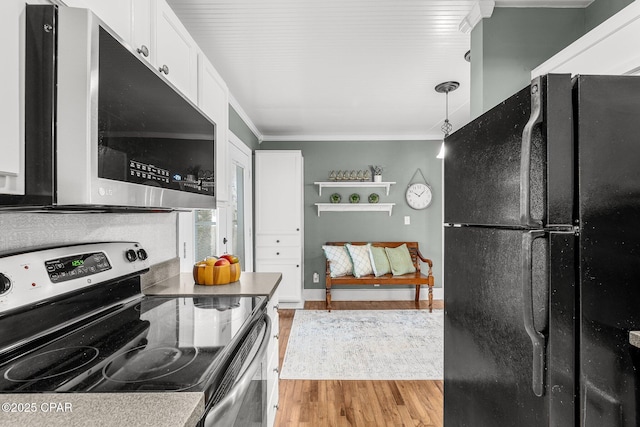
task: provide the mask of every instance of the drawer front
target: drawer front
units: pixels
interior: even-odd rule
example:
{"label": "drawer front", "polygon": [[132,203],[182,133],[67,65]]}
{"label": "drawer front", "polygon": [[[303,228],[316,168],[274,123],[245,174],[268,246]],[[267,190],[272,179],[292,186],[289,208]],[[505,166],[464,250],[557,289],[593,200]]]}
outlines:
{"label": "drawer front", "polygon": [[284,246],[280,247],[268,246],[270,247],[256,247],[256,259],[270,259],[274,260],[283,259],[292,259],[296,260],[301,258],[301,247],[288,247]]}
{"label": "drawer front", "polygon": [[256,247],[265,246],[274,246],[272,247],[281,246],[301,246],[301,238],[299,234],[291,235],[266,235],[256,235]]}

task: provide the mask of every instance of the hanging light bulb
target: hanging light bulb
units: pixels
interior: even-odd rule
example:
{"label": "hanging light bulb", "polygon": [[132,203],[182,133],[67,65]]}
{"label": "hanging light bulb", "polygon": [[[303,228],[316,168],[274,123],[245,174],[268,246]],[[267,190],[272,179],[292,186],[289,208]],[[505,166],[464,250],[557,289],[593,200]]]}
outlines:
{"label": "hanging light bulb", "polygon": [[445,93],[446,97],[445,119],[441,127],[444,134],[443,141],[439,152],[436,158],[443,159],[445,155],[445,146],[444,139],[449,136],[450,132],[452,131],[453,127],[449,120],[448,115],[448,96],[449,92],[456,90],[459,86],[459,82],[449,81],[438,84],[435,88],[435,91],[439,93]]}

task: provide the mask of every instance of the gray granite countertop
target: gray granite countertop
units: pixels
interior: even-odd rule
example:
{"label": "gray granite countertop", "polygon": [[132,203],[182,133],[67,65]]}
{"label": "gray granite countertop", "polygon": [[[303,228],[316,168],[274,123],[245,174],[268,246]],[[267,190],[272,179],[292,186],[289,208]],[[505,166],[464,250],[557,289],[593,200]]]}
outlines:
{"label": "gray granite countertop", "polygon": [[271,298],[282,278],[282,273],[248,272],[242,272],[239,281],[224,285],[218,285],[208,286],[195,284],[191,273],[184,273],[174,276],[143,289],[144,295],[181,297],[190,296],[223,296],[227,295],[240,296],[267,296]]}
{"label": "gray granite countertop", "polygon": [[110,393],[4,394],[0,394],[0,426],[15,426],[80,427],[99,425],[103,427],[143,426],[158,427],[195,426],[204,412],[204,393],[184,392],[168,392],[166,393]]}
{"label": "gray granite countertop", "polygon": [[629,334],[629,340],[630,344],[636,347],[640,348],[640,331],[630,331]]}

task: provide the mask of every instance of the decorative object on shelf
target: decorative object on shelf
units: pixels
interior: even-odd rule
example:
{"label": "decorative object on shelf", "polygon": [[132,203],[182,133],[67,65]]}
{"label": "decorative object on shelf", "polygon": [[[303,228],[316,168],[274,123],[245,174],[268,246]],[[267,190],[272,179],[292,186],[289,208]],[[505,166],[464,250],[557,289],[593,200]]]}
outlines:
{"label": "decorative object on shelf", "polygon": [[349,198],[350,203],[359,203],[360,201],[360,195],[356,193],[354,193],[350,195]]}
{"label": "decorative object on shelf", "polygon": [[[446,97],[446,101],[445,118],[444,122],[441,128],[444,134],[444,138],[448,137],[453,127],[449,121],[448,116],[448,98],[449,92],[454,91],[459,87],[459,82],[453,81],[449,81],[438,84],[435,88],[435,91],[439,93],[445,93]],[[445,151],[444,139],[440,150],[436,158],[444,159]]]}
{"label": "decorative object on shelf", "polygon": [[368,196],[368,202],[371,203],[378,203],[379,201],[379,195],[375,193],[373,193]]}
{"label": "decorative object on shelf", "polygon": [[[408,185],[405,195],[407,203],[411,208],[419,210],[427,208],[432,203],[432,190],[419,167],[412,177]],[[424,183],[412,183],[417,173],[421,174]]]}
{"label": "decorative object on shelf", "polygon": [[363,181],[369,181],[371,176],[370,173],[370,172],[368,169],[364,171],[363,176]]}
{"label": "decorative object on shelf", "polygon": [[357,180],[357,172],[355,170],[351,170],[349,178],[352,182],[353,181]]}
{"label": "decorative object on shelf", "polygon": [[340,169],[337,173],[336,178],[337,181],[339,181],[343,180],[343,173]]}
{"label": "decorative object on shelf", "polygon": [[372,168],[373,174],[373,181],[376,182],[382,182],[382,177],[383,167],[379,165],[370,165],[371,170]]}
{"label": "decorative object on shelf", "polygon": [[336,179],[336,174],[335,170],[331,170],[329,174],[329,181],[335,181]]}
{"label": "decorative object on shelf", "polygon": [[340,203],[341,199],[341,195],[337,193],[333,193],[330,197],[331,204],[332,203]]}
{"label": "decorative object on shelf", "polygon": [[318,186],[318,195],[322,197],[322,192],[323,188],[380,188],[384,189],[387,196],[389,195],[390,190],[390,186],[396,184],[396,182],[383,182],[361,181],[320,181],[313,184]]}
{"label": "decorative object on shelf", "polygon": [[357,173],[357,180],[359,181],[363,181],[364,173],[362,170],[359,170]]}

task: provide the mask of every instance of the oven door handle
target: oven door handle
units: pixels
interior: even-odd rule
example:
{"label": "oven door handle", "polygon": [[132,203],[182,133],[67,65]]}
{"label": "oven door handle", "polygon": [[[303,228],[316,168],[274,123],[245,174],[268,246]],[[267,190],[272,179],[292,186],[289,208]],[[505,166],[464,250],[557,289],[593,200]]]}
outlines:
{"label": "oven door handle", "polygon": [[218,426],[232,426],[236,419],[227,419],[229,416],[234,417],[236,412],[232,410],[244,397],[251,384],[252,379],[260,367],[267,349],[271,335],[271,320],[266,314],[263,318],[266,324],[265,333],[261,343],[252,361],[246,370],[226,396],[215,405],[206,415],[204,423],[205,427]]}

